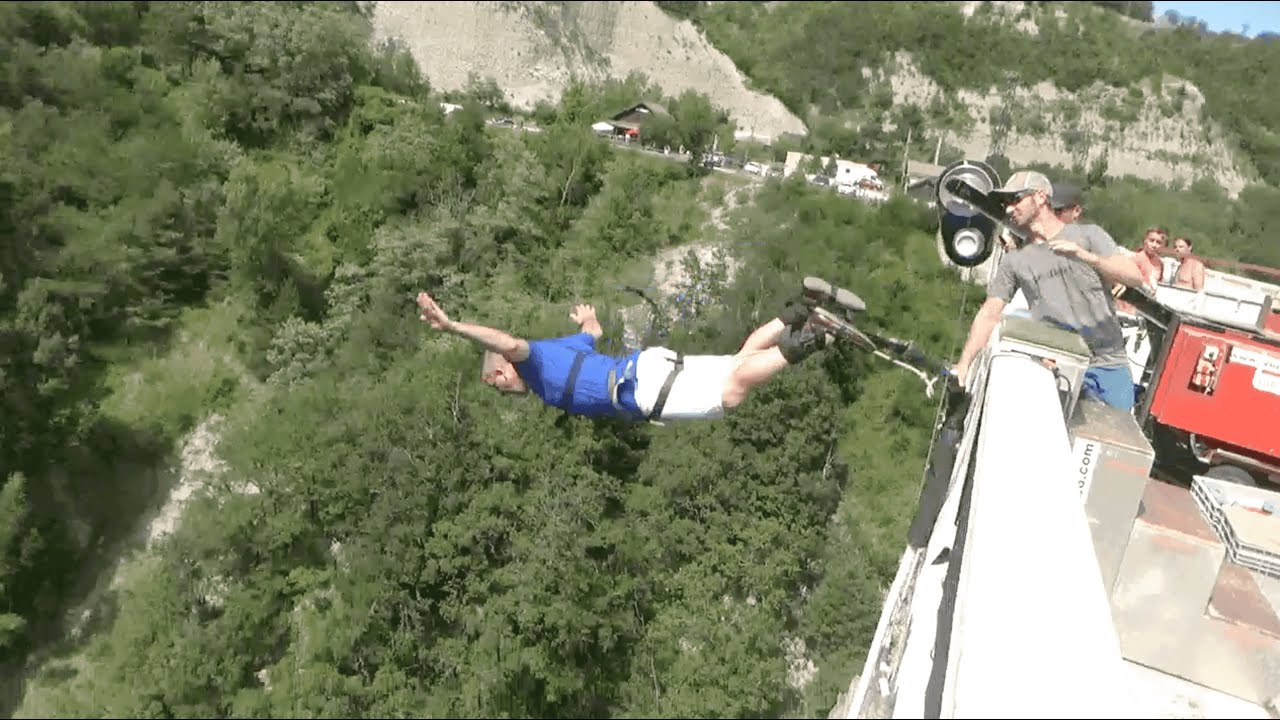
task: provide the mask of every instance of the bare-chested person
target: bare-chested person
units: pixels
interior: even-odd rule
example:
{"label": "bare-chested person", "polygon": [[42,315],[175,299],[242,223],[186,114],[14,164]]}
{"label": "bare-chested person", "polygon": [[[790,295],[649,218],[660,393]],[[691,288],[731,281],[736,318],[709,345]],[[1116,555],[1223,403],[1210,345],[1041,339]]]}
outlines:
{"label": "bare-chested person", "polygon": [[1198,291],[1203,289],[1205,280],[1205,266],[1201,261],[1192,255],[1192,241],[1185,237],[1176,237],[1173,243],[1173,247],[1179,258],[1179,265],[1173,281],[1174,285],[1188,288]]}
{"label": "bare-chested person", "polygon": [[1167,232],[1159,227],[1149,227],[1144,235],[1143,245],[1135,252],[1134,259],[1143,275],[1151,285],[1155,285],[1163,279],[1163,264],[1161,258],[1160,251],[1164,249],[1167,241]]}

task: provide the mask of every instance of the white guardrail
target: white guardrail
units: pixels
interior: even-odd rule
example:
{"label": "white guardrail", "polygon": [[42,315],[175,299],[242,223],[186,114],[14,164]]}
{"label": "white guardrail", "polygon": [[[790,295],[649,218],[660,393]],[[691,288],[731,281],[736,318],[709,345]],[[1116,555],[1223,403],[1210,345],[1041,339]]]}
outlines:
{"label": "white guardrail", "polygon": [[1031,357],[1002,350],[997,332],[973,366],[972,400],[945,500],[924,548],[907,547],[890,590],[860,677],[831,716],[853,718],[1138,717],[1121,682],[1124,664],[1084,508],[1070,474],[1070,442],[1053,373]]}

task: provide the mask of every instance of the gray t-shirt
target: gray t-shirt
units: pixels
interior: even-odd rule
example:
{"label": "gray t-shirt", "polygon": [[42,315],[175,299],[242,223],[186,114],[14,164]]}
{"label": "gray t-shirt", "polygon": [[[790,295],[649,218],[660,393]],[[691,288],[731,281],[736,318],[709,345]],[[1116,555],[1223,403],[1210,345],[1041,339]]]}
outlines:
{"label": "gray t-shirt", "polygon": [[[1122,332],[1108,287],[1097,271],[1081,260],[1058,255],[1044,243],[1029,244],[1004,256],[988,288],[988,297],[998,297],[1009,303],[1019,288],[1023,291],[1033,317],[1078,332],[1092,350],[1092,366],[1127,365],[1129,361]],[[1113,238],[1098,225],[1069,224],[1056,237],[1072,241],[1102,258],[1120,253]]]}

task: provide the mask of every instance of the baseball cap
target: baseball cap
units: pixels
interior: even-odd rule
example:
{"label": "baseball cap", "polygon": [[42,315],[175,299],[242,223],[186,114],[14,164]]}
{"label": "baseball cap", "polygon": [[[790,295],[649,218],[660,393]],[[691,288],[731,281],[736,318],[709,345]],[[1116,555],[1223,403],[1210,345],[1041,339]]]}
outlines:
{"label": "baseball cap", "polygon": [[1042,190],[1052,197],[1053,187],[1049,180],[1044,174],[1031,170],[1021,170],[1012,174],[1003,186],[990,192],[989,195],[1002,202],[1010,202],[1031,191]]}
{"label": "baseball cap", "polygon": [[1082,195],[1079,188],[1069,183],[1056,183],[1052,185],[1051,206],[1055,211],[1076,206],[1082,205]]}

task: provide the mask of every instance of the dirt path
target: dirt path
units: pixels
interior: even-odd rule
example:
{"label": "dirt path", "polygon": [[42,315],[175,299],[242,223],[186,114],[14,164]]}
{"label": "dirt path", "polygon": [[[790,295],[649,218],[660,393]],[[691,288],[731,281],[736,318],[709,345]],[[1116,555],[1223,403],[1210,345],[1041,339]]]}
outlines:
{"label": "dirt path", "polygon": [[[691,295],[694,305],[707,301],[702,295],[699,279],[691,275],[685,261],[691,251],[694,255],[697,267],[714,273],[723,266],[726,282],[731,283],[741,266],[741,261],[736,257],[731,240],[726,234],[729,229],[727,218],[732,211],[750,200],[758,186],[754,183],[744,186],[726,188],[724,203],[710,208],[703,239],[664,249],[655,256],[653,266],[653,281],[649,297],[669,314]],[[653,324],[653,310],[648,303],[641,302],[620,311],[624,327],[624,339],[629,347],[637,347],[641,345],[646,332]],[[716,180],[715,175],[708,177],[708,183]]]}
{"label": "dirt path", "polygon": [[[173,484],[163,495],[163,502],[149,515],[139,519],[136,531],[124,537],[115,548],[104,554],[111,560],[95,568],[86,568],[86,573],[97,576],[96,582],[83,599],[67,612],[64,618],[65,640],[53,643],[30,656],[27,661],[25,686],[12,717],[49,717],[54,712],[47,699],[49,691],[38,679],[42,671],[51,668],[64,669],[77,673],[90,671],[91,663],[82,646],[90,634],[102,631],[100,623],[106,597],[112,592],[126,586],[135,575],[147,571],[147,562],[156,544],[176,530],[187,507],[226,467],[216,454],[224,420],[221,415],[212,414],[184,437],[175,467],[166,471],[173,475]],[[60,685],[74,680],[54,681]],[[60,694],[66,688],[51,691]]]}

